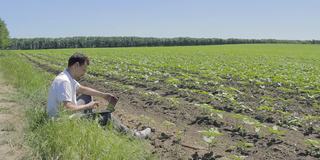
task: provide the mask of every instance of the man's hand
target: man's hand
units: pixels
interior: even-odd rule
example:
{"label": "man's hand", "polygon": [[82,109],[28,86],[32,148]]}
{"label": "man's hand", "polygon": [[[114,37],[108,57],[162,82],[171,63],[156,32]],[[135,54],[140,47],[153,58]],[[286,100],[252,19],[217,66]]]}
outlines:
{"label": "man's hand", "polygon": [[103,98],[109,102],[114,101],[118,101],[118,98],[117,97],[113,95],[108,93],[104,93]]}
{"label": "man's hand", "polygon": [[64,101],[63,103],[65,107],[71,110],[72,111],[78,111],[88,109],[93,109],[99,106],[99,103],[95,101],[91,101],[90,103],[81,105],[76,105],[69,101]]}
{"label": "man's hand", "polygon": [[92,102],[88,103],[88,106],[93,109],[97,108],[98,106],[99,108],[99,102],[94,101],[90,101]]}
{"label": "man's hand", "polygon": [[110,103],[115,105],[115,104],[118,100],[119,99],[115,96],[109,93],[107,93],[101,92],[91,88],[80,85],[80,86],[77,91],[77,92],[81,92],[80,93],[88,95],[101,97],[108,101]]}

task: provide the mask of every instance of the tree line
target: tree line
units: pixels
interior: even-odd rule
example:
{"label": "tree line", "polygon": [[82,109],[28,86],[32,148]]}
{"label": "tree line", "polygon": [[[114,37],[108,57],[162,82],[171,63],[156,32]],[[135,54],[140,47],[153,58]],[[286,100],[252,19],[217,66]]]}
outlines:
{"label": "tree line", "polygon": [[0,49],[47,49],[70,48],[92,48],[115,47],[128,47],[151,46],[180,46],[203,45],[211,45],[234,44],[244,44],[267,43],[289,43],[296,44],[300,43],[305,44],[320,44],[320,40],[288,40],[266,39],[238,39],[232,38],[228,39],[212,38],[192,38],[188,37],[166,38],[142,37],[76,37],[54,38],[9,38],[9,32],[4,21],[0,19]]}
{"label": "tree line", "polygon": [[265,39],[230,39],[208,38],[192,38],[188,37],[168,38],[139,37],[67,37],[65,38],[14,38],[10,39],[10,49],[47,49],[70,48],[91,48],[114,47],[126,47],[149,46],[180,46],[203,45],[210,45],[233,44],[244,44],[267,43],[277,43],[308,44],[320,44],[320,40],[304,40],[306,41],[298,40],[287,40]]}

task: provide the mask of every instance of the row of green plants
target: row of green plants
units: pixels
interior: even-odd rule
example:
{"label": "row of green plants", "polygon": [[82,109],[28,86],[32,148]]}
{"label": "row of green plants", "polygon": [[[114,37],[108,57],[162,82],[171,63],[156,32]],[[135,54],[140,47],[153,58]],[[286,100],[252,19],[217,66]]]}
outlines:
{"label": "row of green plants", "polygon": [[[257,113],[264,112],[260,107],[265,106],[272,108],[276,108],[276,114],[285,118],[282,122],[289,127],[292,125],[300,126],[304,124],[304,120],[307,115],[317,113],[304,110],[319,110],[319,103],[317,99],[319,96],[318,81],[315,77],[319,72],[318,58],[316,52],[317,47],[305,45],[253,45],[251,46],[244,46],[250,49],[245,50],[243,46],[213,47],[187,47],[188,50],[178,47],[166,48],[155,48],[109,49],[87,49],[79,50],[88,53],[92,63],[89,70],[89,74],[95,75],[101,79],[106,78],[106,81],[114,80],[111,83],[121,82],[120,86],[125,86],[122,88],[138,88],[141,84],[148,87],[157,86],[161,86],[161,89],[168,89],[179,94],[178,96],[174,97],[173,101],[180,101],[179,96],[192,97],[199,103],[214,101],[232,106],[237,111],[241,110],[258,111]],[[30,52],[35,59],[40,62],[49,65],[53,68],[62,69],[66,64],[66,59],[76,50],[50,50],[48,51],[34,51]],[[254,99],[264,103],[255,105],[246,104],[245,100],[252,98],[242,89],[250,87],[262,91],[265,95]],[[150,97],[159,100],[164,98],[147,92],[139,92],[144,97]],[[302,106],[302,111],[297,112],[299,100],[304,102],[311,101],[311,104]],[[165,98],[163,100],[172,101],[172,99]],[[308,123],[315,123],[318,121],[308,121]],[[301,54],[307,54],[302,58]],[[290,98],[289,94],[295,94]],[[220,50],[223,54],[218,54]],[[284,108],[290,108],[285,111]]]}

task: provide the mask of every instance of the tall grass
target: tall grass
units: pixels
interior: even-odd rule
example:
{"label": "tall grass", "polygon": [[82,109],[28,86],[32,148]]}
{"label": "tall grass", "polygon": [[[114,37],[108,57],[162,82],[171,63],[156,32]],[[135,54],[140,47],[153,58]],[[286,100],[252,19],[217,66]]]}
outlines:
{"label": "tall grass", "polygon": [[97,122],[83,119],[68,119],[67,116],[62,116],[57,120],[53,121],[48,119],[44,109],[45,107],[49,85],[54,76],[35,68],[22,57],[18,54],[7,51],[0,51],[0,67],[7,80],[17,87],[19,93],[17,98],[22,104],[26,106],[26,117],[28,121],[27,126],[27,132],[26,137],[27,143],[33,150],[33,158],[40,159],[102,159],[110,160],[115,159],[155,159],[149,151],[146,143],[142,141],[118,133],[111,129],[111,127],[103,128],[99,126]]}

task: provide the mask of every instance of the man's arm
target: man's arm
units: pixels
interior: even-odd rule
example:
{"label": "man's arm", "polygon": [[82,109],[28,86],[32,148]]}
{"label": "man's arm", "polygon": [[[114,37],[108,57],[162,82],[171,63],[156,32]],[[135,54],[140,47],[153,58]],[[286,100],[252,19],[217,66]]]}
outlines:
{"label": "man's arm", "polygon": [[77,91],[84,94],[88,95],[101,97],[109,101],[109,100],[111,97],[115,97],[114,95],[107,93],[101,92],[97,90],[93,89],[92,88],[81,85],[80,85]]}
{"label": "man's arm", "polygon": [[81,105],[76,105],[69,101],[64,101],[63,103],[64,107],[65,107],[72,111],[79,111],[87,109],[91,109],[98,105],[98,103],[93,101],[87,104]]}

